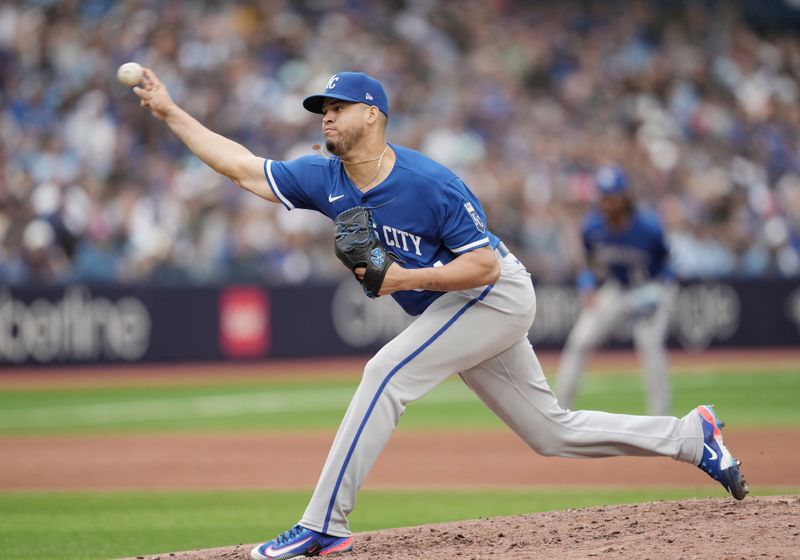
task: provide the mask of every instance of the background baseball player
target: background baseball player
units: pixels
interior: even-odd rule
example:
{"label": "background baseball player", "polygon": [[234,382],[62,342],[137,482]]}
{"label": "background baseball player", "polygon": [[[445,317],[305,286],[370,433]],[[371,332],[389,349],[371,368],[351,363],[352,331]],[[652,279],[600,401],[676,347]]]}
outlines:
{"label": "background baseball player", "polygon": [[[336,220],[336,253],[359,249],[366,222],[385,248],[394,252],[402,265],[387,256],[355,271],[369,293],[389,294],[417,320],[371,358],[336,435],[310,503],[298,525],[250,551],[253,559],[322,555],[350,550],[353,542],[346,517],[354,509],[357,492],[387,442],[407,404],[421,397],[455,373],[507,424],[538,453],[568,457],[601,457],[619,455],[667,456],[700,466],[740,500],[748,491],[737,464],[724,445],[712,408],[701,405],[682,418],[619,415],[600,412],[562,410],[550,389],[527,337],[537,307],[529,273],[488,229],[481,205],[462,181],[448,169],[419,153],[387,142],[384,135],[390,108],[381,83],[363,73],[342,72],[331,77],[323,94],[309,97],[302,103],[309,111],[322,114],[322,128],[330,158],[314,155],[281,162],[255,156],[244,147],[209,130],[177,106],[155,74],[146,69],[142,86],[134,89],[142,105],[163,121],[200,159],[247,190],[289,209],[312,208]],[[347,260],[349,267],[361,257],[369,261],[376,246],[370,244],[363,255]],[[255,451],[270,456],[272,449]]]}
{"label": "background baseball player", "polygon": [[670,313],[676,290],[668,263],[668,245],[658,217],[652,212],[636,207],[631,196],[628,177],[621,167],[608,165],[599,169],[594,177],[600,199],[598,207],[587,214],[582,232],[586,266],[578,276],[577,284],[582,304],[582,311],[568,337],[558,372],[556,390],[561,407],[570,408],[589,353],[603,342],[625,322],[629,321],[635,346],[640,359],[645,380],[649,414],[668,415],[671,411],[670,389],[665,345]]}

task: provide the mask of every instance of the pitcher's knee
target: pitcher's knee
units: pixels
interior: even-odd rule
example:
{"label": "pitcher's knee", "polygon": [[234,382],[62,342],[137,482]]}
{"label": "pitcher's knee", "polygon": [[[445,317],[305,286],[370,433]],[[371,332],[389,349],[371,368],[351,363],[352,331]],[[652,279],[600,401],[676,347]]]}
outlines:
{"label": "pitcher's knee", "polygon": [[536,440],[528,442],[531,447],[537,454],[550,457],[553,456],[559,456],[562,448],[557,441],[546,439],[536,439]]}
{"label": "pitcher's knee", "polygon": [[387,379],[397,364],[393,361],[389,359],[381,359],[379,354],[369,360],[365,366],[360,385],[364,390],[377,391],[393,400],[402,400],[402,396],[405,395],[405,391],[398,385],[399,381],[397,375],[387,384]]}
{"label": "pitcher's knee", "polygon": [[569,430],[560,429],[562,422],[566,422],[573,413],[569,411],[562,410],[560,414],[554,415],[555,424],[550,424],[551,428],[546,431],[541,429],[541,426],[526,439],[531,448],[539,454],[545,456],[563,456],[573,447],[574,443],[571,439]]}
{"label": "pitcher's knee", "polygon": [[381,353],[379,352],[366,363],[363,374],[363,381],[375,383],[381,383],[391,371],[396,364],[387,359],[381,357]]}
{"label": "pitcher's knee", "polygon": [[386,381],[394,365],[383,360],[372,357],[365,366],[359,390],[368,392],[375,400],[375,409],[382,409],[388,414],[395,418],[395,423],[404,410],[409,399],[402,389],[393,382]]}

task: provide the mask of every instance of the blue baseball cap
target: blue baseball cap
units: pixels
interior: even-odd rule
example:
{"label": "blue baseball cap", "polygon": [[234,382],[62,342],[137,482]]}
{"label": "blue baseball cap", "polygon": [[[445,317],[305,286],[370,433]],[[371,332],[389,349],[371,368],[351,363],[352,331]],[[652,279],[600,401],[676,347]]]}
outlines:
{"label": "blue baseball cap", "polygon": [[322,108],[324,100],[329,98],[352,102],[362,103],[375,106],[388,117],[388,100],[383,87],[379,81],[369,75],[359,72],[341,72],[332,76],[327,83],[324,93],[307,97],[303,102],[304,108],[311,112],[321,114],[323,113]]}
{"label": "blue baseball cap", "polygon": [[627,194],[628,190],[628,180],[627,175],[621,167],[614,165],[606,165],[598,169],[595,175],[595,183],[601,195],[620,195]]}

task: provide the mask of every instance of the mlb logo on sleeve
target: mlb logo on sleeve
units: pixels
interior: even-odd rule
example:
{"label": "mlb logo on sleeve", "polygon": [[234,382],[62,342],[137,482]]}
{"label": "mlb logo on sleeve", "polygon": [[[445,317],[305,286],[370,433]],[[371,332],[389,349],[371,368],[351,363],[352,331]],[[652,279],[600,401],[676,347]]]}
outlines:
{"label": "mlb logo on sleeve", "polygon": [[485,225],[471,203],[472,202],[465,202],[464,206],[470,215],[476,227],[480,232],[484,233],[486,228]]}

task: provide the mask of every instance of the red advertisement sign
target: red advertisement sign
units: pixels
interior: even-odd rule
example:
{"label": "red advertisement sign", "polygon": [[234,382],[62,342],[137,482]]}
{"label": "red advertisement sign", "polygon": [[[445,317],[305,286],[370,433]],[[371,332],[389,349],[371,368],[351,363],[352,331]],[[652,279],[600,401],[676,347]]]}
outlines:
{"label": "red advertisement sign", "polygon": [[223,354],[231,358],[248,358],[265,356],[269,352],[271,335],[270,322],[270,308],[268,294],[262,289],[254,287],[234,287],[225,289],[221,292],[219,301],[220,345]]}

